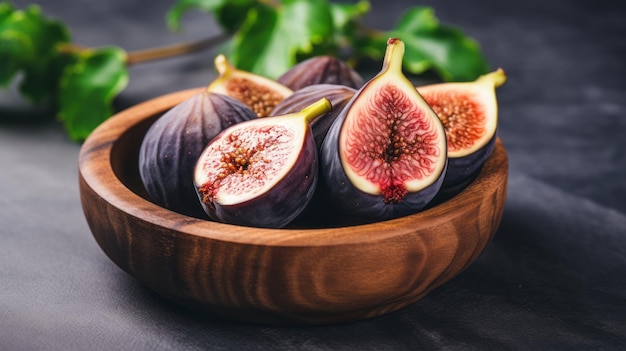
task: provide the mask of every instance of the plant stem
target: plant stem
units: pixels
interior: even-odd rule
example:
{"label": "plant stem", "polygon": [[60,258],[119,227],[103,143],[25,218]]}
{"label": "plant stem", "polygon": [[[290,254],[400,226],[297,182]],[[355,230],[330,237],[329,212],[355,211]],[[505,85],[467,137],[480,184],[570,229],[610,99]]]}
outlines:
{"label": "plant stem", "polygon": [[231,35],[227,33],[223,33],[219,35],[194,42],[183,43],[160,47],[136,51],[128,53],[126,61],[127,65],[131,65],[144,62],[174,57],[197,52],[213,47],[222,42],[226,41]]}
{"label": "plant stem", "polygon": [[[218,35],[197,41],[193,42],[179,43],[171,45],[147,49],[130,52],[127,53],[126,63],[128,66],[139,63],[152,61],[180,56],[197,52],[213,47],[222,42],[228,39],[231,35],[227,33],[223,33]],[[62,44],[59,48],[59,53],[79,53],[86,52],[95,49],[77,44]]]}

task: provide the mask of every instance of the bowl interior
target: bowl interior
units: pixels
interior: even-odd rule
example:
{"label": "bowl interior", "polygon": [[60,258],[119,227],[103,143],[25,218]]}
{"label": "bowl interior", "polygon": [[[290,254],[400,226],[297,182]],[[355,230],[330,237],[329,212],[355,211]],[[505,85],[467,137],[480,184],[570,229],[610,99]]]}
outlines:
{"label": "bowl interior", "polygon": [[110,156],[111,168],[116,177],[131,191],[146,200],[152,202],[152,201],[141,180],[138,163],[139,161],[139,151],[143,138],[145,134],[152,124],[162,114],[160,113],[141,120],[137,123],[130,126],[125,132],[120,134],[119,138],[115,141],[111,148]]}

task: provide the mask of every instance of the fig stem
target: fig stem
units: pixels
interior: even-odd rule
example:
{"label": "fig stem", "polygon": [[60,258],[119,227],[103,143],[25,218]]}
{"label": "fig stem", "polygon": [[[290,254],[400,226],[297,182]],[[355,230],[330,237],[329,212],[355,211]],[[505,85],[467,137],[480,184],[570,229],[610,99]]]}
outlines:
{"label": "fig stem", "polygon": [[484,82],[489,84],[493,84],[493,86],[497,88],[501,86],[506,82],[507,78],[505,72],[502,68],[498,68],[498,69],[492,72],[485,74],[481,76],[477,79],[477,82]]}
{"label": "fig stem", "polygon": [[224,54],[220,54],[215,58],[214,63],[215,67],[220,76],[226,76],[231,72],[233,71],[234,67],[232,66]]}
{"label": "fig stem", "polygon": [[332,108],[331,102],[326,98],[322,98],[314,103],[302,109],[298,114],[305,119],[306,122],[309,123],[319,116],[323,114],[328,113]]}
{"label": "fig stem", "polygon": [[383,61],[383,71],[391,70],[402,74],[402,68],[405,46],[402,40],[398,38],[388,38],[387,45],[385,55]]}

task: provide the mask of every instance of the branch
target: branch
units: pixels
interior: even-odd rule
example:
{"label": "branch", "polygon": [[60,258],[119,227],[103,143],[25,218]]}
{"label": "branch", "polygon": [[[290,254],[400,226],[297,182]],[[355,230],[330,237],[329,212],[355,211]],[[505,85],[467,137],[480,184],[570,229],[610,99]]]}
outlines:
{"label": "branch", "polygon": [[127,65],[132,65],[138,63],[174,57],[197,52],[214,47],[230,38],[231,34],[223,33],[219,35],[194,42],[177,44],[132,52],[129,52],[126,61]]}
{"label": "branch", "polygon": [[[231,34],[223,33],[218,35],[198,41],[183,43],[135,51],[127,53],[126,63],[128,66],[139,63],[152,61],[180,56],[205,50],[214,47],[230,38]],[[61,44],[58,49],[60,53],[77,53],[86,52],[92,50],[93,48],[83,46],[75,44]]]}

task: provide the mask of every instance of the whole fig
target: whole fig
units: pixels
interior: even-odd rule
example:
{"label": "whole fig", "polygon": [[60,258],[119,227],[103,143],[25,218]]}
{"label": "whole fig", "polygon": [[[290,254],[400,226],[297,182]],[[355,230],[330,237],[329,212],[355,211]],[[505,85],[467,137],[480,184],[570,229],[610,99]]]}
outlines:
{"label": "whole fig", "polygon": [[339,114],[356,92],[356,90],[347,86],[331,84],[315,84],[296,91],[277,105],[270,115],[282,115],[296,112],[315,102],[324,97],[328,99],[332,105],[332,109],[327,113],[320,115],[310,122],[317,147],[320,148],[330,126]]}
{"label": "whole fig", "polygon": [[256,118],[255,114],[246,106],[236,99],[220,94],[205,91],[195,95],[177,105],[158,118],[148,130],[143,139],[139,152],[139,168],[141,180],[152,200],[159,205],[176,212],[195,217],[207,218],[197,198],[193,184],[193,172],[197,159],[209,141],[224,129],[238,123]]}
{"label": "whole fig", "polygon": [[295,65],[276,80],[280,83],[295,91],[314,84],[326,84],[343,85],[351,88],[358,89],[364,84],[364,80],[361,75],[346,63],[335,56],[325,55],[310,58]]}
{"label": "whole fig", "polygon": [[444,181],[444,188],[456,188],[472,180],[478,173],[484,163],[493,151],[495,145],[498,122],[498,109],[495,89],[506,82],[506,74],[501,68],[482,76],[472,82],[455,82],[441,83],[418,87],[416,88],[437,114],[443,124],[446,131],[448,147],[448,169]]}
{"label": "whole fig", "polygon": [[322,146],[320,166],[324,188],[339,212],[362,221],[380,221],[414,213],[425,207],[436,195],[442,184],[447,165],[446,135],[441,121],[402,72],[404,44],[399,38],[389,38],[381,72],[360,88],[330,128]]}
{"label": "whole fig", "polygon": [[263,117],[268,116],[277,104],[285,98],[293,93],[292,90],[276,81],[254,73],[238,69],[230,63],[224,55],[218,55],[214,61],[215,67],[220,75],[207,87],[208,91],[219,93],[230,96],[242,102],[255,112],[258,117]]}
{"label": "whole fig", "polygon": [[331,108],[330,102],[324,98],[299,112],[291,114],[261,118],[237,124],[225,130],[211,141],[198,159],[194,174],[194,183],[203,208],[211,219],[227,223],[257,227],[280,228],[285,226],[298,216],[311,199],[317,185],[318,173],[318,156],[309,122],[319,115],[328,112]]}

